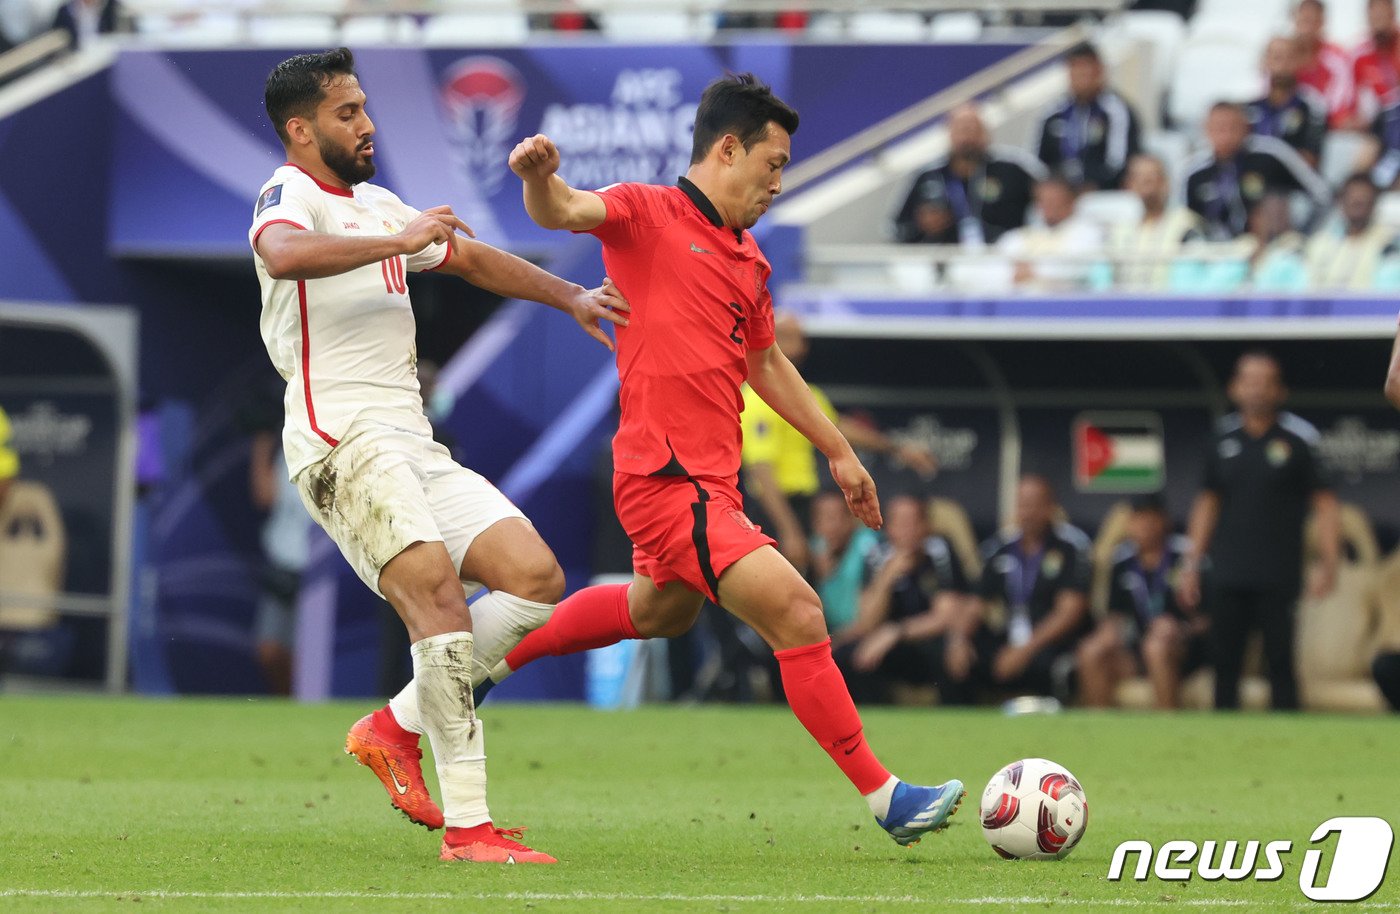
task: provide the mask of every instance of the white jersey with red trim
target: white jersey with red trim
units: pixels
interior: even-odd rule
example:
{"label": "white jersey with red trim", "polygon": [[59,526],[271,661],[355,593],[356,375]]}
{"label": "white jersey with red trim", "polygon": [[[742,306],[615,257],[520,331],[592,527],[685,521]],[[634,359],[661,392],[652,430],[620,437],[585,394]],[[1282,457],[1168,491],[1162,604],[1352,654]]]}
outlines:
{"label": "white jersey with red trim", "polygon": [[424,414],[416,370],[415,323],[407,291],[406,272],[439,269],[451,255],[450,244],[434,244],[415,254],[395,257],[330,277],[306,280],[272,279],[256,247],[258,236],[270,225],[282,223],[325,234],[349,237],[385,236],[398,233],[420,213],[385,188],[361,183],[349,191],[321,183],[295,165],[280,166],[260,192],[249,236],[262,297],[261,334],[274,366],[288,383],[285,398],[284,452],[290,477],[326,457],[357,419],[372,419],[431,438],[432,430]]}

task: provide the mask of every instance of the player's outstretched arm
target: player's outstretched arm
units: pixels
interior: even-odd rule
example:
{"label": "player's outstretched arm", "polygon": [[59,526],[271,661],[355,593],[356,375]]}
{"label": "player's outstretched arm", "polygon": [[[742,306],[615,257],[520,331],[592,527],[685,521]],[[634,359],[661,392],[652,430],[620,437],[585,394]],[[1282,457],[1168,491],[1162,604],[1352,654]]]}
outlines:
{"label": "player's outstretched arm", "polygon": [[424,211],[399,233],[381,237],[344,237],[308,230],[286,223],[275,223],[266,227],[257,237],[256,248],[270,277],[279,280],[306,280],[334,276],[397,256],[413,254],[433,244],[449,242],[458,228],[472,235],[471,229],[451,212],[449,207],[441,206]]}
{"label": "player's outstretched arm", "polygon": [[523,182],[524,203],[528,214],[541,227],[552,230],[588,231],[602,224],[606,218],[606,205],[597,194],[572,188],[556,173],[560,165],[560,151],[546,135],[538,134],[519,143],[510,154],[508,161],[511,168]]}
{"label": "player's outstretched arm", "polygon": [[795,367],[775,344],[761,350],[751,350],[748,354],[749,384],[759,396],[828,458],[833,478],[840,487],[853,514],[871,529],[879,529],[883,522],[874,482],[847,440],[823,412]]}
{"label": "player's outstretched arm", "polygon": [[601,328],[600,321],[607,321],[622,326],[629,324],[625,314],[631,309],[609,278],[597,289],[588,289],[560,278],[520,258],[486,244],[457,237],[454,252],[440,271],[459,276],[479,287],[506,297],[536,301],[570,314],[588,334],[612,351],[614,347],[612,340]]}

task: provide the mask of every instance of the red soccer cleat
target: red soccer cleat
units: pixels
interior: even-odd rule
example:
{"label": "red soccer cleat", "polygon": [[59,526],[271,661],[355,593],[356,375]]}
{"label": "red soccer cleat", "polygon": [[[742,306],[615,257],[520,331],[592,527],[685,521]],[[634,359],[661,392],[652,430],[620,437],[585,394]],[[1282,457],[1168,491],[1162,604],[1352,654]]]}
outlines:
{"label": "red soccer cleat", "polygon": [[421,765],[422,752],[416,744],[389,737],[374,725],[376,712],[361,718],[347,734],[345,751],[356,758],[359,764],[369,767],[382,783],[394,807],[404,813],[410,820],[431,830],[443,828],[444,816],[439,806],[434,802],[423,779]]}
{"label": "red soccer cleat", "polygon": [[469,828],[451,828],[443,843],[440,855],[440,860],[512,864],[522,863],[537,864],[557,864],[557,859],[545,853],[536,851],[515,840],[523,836],[523,828],[501,829],[489,822]]}

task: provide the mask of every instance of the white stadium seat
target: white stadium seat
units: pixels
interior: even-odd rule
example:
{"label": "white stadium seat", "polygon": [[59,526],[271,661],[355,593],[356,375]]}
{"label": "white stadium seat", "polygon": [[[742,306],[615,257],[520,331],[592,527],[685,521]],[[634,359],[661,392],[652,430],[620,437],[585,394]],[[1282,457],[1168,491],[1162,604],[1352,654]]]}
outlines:
{"label": "white stadium seat", "polygon": [[357,16],[346,19],[341,26],[341,41],[348,46],[402,44],[411,44],[421,40],[421,29],[416,21],[410,16]]}
{"label": "white stadium seat", "polygon": [[334,19],[327,15],[307,15],[296,14],[274,17],[254,16],[248,22],[248,33],[252,43],[270,47],[284,47],[288,48],[307,47],[323,48],[333,44],[337,39],[338,30]]}
{"label": "white stadium seat", "polygon": [[984,27],[981,17],[975,12],[966,11],[937,14],[933,17],[929,27],[929,39],[938,42],[974,42],[980,39]]}
{"label": "white stadium seat", "polygon": [[524,13],[507,9],[492,10],[488,9],[480,12],[462,13],[446,13],[435,16],[425,22],[422,31],[422,42],[428,46],[517,45],[525,43],[529,35],[528,19]]}
{"label": "white stadium seat", "polygon": [[872,11],[853,13],[848,23],[848,36],[851,40],[876,43],[893,43],[918,42],[926,39],[929,26],[920,14],[911,12],[887,12]]}
{"label": "white stadium seat", "polygon": [[612,40],[633,43],[666,43],[704,41],[712,37],[716,29],[715,15],[709,13],[693,14],[684,11],[644,10],[618,10],[601,14],[601,24],[602,32]]}
{"label": "white stadium seat", "polygon": [[1376,213],[1376,221],[1383,225],[1400,228],[1400,193],[1389,192],[1381,195],[1378,202]]}
{"label": "white stadium seat", "polygon": [[1133,225],[1141,220],[1143,212],[1141,202],[1137,196],[1126,191],[1099,190],[1083,194],[1078,201],[1077,214],[1108,229],[1118,226]]}
{"label": "white stadium seat", "polygon": [[1179,54],[1168,98],[1168,114],[1176,125],[1190,129],[1202,121],[1212,103],[1222,100],[1242,102],[1257,96],[1263,89],[1259,60],[1263,40],[1239,34],[1207,33],[1190,37]]}

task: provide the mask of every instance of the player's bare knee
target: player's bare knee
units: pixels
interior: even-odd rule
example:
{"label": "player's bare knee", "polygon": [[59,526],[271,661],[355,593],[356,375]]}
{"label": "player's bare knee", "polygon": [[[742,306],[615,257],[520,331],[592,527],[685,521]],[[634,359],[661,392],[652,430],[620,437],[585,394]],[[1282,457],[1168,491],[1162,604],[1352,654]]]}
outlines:
{"label": "player's bare knee", "polygon": [[789,603],[784,613],[770,629],[767,640],[775,650],[799,647],[820,643],[829,636],[820,600],[814,593],[809,590],[795,596]]}
{"label": "player's bare knee", "polygon": [[507,592],[526,600],[549,604],[557,603],[562,596],[565,588],[565,574],[549,548],[541,546],[538,550],[532,550],[517,561],[504,588]]}

